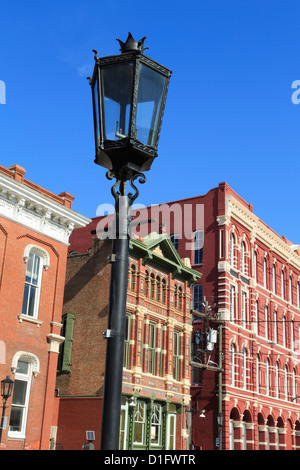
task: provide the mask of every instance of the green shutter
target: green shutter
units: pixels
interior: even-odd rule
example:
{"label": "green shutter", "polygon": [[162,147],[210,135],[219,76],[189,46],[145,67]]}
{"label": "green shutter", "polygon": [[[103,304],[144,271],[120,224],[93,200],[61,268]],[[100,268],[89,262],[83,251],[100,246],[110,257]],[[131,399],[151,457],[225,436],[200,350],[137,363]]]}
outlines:
{"label": "green shutter", "polygon": [[62,334],[65,338],[63,345],[62,351],[61,366],[61,372],[69,372],[71,365],[71,353],[72,349],[73,337],[74,322],[75,318],[73,314],[65,314],[63,317],[63,325]]}

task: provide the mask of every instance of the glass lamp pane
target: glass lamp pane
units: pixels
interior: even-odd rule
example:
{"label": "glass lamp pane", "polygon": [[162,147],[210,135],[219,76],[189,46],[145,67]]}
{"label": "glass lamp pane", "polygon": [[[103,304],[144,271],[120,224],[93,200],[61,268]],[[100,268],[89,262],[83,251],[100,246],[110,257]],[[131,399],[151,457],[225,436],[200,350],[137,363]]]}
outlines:
{"label": "glass lamp pane", "polygon": [[97,79],[93,88],[93,96],[94,104],[93,102],[94,109],[94,113],[95,127],[96,127],[95,131],[98,135],[95,135],[96,141],[96,146],[98,147],[101,135],[100,131],[99,112],[99,83],[98,79]]}
{"label": "glass lamp pane", "polygon": [[108,66],[102,67],[102,76],[104,107],[105,129],[104,140],[118,140],[128,136],[130,125],[130,119],[132,98],[134,78],[134,63],[123,63],[121,64],[115,64]]}
{"label": "glass lamp pane", "polygon": [[160,112],[165,84],[165,77],[159,73],[141,63],[140,68],[140,73],[138,93],[137,104],[136,131],[135,137],[141,142],[146,145],[152,146],[156,146],[157,133],[158,129]]}

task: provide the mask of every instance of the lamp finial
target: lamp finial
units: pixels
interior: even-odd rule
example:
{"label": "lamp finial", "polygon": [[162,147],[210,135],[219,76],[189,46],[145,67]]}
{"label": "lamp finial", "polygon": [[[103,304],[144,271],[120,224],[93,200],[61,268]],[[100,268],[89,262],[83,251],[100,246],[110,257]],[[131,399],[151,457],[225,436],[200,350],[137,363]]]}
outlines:
{"label": "lamp finial", "polygon": [[149,48],[144,48],[144,42],[146,38],[147,37],[144,37],[137,42],[134,39],[130,32],[129,33],[127,39],[125,43],[119,39],[117,39],[120,45],[120,49],[121,53],[123,53],[133,51],[139,52],[143,53],[144,50]]}

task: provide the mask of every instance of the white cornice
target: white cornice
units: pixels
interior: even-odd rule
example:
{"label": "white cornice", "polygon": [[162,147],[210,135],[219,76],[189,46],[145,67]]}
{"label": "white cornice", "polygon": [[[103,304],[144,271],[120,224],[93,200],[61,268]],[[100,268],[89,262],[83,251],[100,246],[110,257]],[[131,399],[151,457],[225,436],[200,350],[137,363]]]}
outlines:
{"label": "white cornice", "polygon": [[60,204],[49,197],[38,192],[13,179],[6,176],[0,173],[0,217],[4,217],[28,228],[65,244],[68,244],[70,234],[72,233],[73,229],[86,226],[91,220]]}
{"label": "white cornice", "polygon": [[284,240],[261,221],[257,216],[238,201],[231,195],[225,197],[225,217],[232,217],[250,231],[252,236],[252,240],[258,240],[262,242],[271,250],[279,254],[283,258],[300,270],[300,257],[295,249],[295,245],[288,245]]}

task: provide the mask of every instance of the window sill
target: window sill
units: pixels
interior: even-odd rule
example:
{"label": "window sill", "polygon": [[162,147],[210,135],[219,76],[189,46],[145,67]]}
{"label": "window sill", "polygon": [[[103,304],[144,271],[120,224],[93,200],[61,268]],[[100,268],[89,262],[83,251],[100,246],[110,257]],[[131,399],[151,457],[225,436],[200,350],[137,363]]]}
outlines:
{"label": "window sill", "polygon": [[43,322],[39,320],[32,317],[27,316],[29,315],[19,314],[21,315],[18,315],[19,322],[22,323],[22,321],[26,321],[37,325],[37,327],[41,327],[39,326],[42,325]]}

